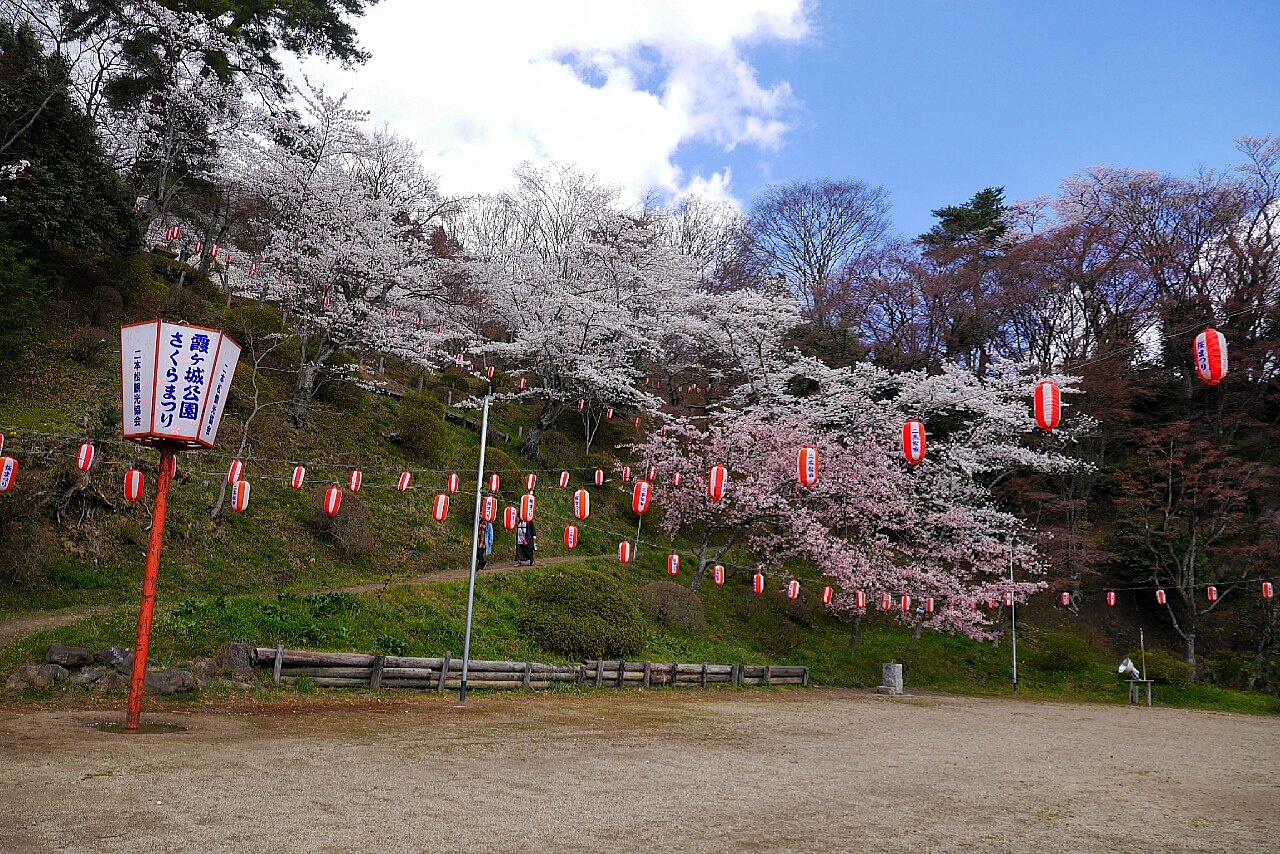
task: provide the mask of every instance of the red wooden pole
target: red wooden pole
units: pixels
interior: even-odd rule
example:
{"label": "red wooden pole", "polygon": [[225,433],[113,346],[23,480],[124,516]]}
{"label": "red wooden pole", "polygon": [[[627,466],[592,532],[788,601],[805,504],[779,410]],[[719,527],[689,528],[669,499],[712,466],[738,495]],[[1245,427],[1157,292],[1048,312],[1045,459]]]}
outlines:
{"label": "red wooden pole", "polygon": [[154,507],[152,528],[148,547],[131,678],[125,727],[126,732],[136,732],[139,725],[145,681],[147,659],[156,593],[158,570],[162,548],[168,491],[171,483],[176,447],[167,443],[160,446],[160,465]]}

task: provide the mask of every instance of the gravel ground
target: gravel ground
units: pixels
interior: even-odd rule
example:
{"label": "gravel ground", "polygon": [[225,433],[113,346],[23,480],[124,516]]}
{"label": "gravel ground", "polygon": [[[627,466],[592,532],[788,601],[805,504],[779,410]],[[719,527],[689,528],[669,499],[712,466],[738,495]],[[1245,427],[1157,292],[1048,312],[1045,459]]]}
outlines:
{"label": "gravel ground", "polygon": [[654,692],[472,696],[464,709],[447,697],[326,697],[268,704],[237,698],[196,712],[147,715],[190,727],[181,733],[123,736],[93,727],[119,713],[0,708],[0,851],[725,851],[1276,851],[1280,827],[1280,719],[1209,712],[945,697],[885,698],[844,690]]}

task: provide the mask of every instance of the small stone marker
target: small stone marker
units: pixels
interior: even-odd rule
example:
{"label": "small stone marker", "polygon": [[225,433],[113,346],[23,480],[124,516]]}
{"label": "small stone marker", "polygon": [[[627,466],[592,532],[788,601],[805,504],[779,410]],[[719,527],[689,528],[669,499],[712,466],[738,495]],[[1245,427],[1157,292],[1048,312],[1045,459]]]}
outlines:
{"label": "small stone marker", "polygon": [[882,686],[877,688],[877,693],[892,695],[899,695],[903,693],[903,665],[899,663],[883,663],[882,668]]}

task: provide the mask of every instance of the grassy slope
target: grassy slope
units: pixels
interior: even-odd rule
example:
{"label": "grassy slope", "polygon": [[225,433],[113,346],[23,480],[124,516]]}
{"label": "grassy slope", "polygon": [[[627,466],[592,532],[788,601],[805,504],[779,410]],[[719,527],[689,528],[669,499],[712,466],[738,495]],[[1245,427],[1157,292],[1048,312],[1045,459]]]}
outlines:
{"label": "grassy slope", "polygon": [[[322,400],[316,429],[302,432],[284,423],[278,408],[265,411],[255,423],[251,453],[279,463],[251,462],[247,475],[257,482],[249,512],[208,518],[246,411],[232,403],[216,451],[185,456],[170,509],[153,646],[156,664],[213,653],[229,641],[362,651],[380,650],[432,655],[461,651],[466,582],[389,588],[385,595],[299,595],[364,580],[392,580],[467,564],[471,499],[458,494],[449,522],[438,526],[429,517],[430,500],[443,487],[444,473],[420,476],[414,490],[402,495],[392,488],[398,468],[423,465],[383,438],[395,417],[397,402],[387,397],[350,392]],[[707,631],[692,635],[651,623],[647,647],[638,657],[656,660],[808,664],[819,684],[871,686],[879,683],[881,662],[901,661],[912,688],[983,694],[1008,691],[1009,648],[926,632],[920,640],[891,618],[873,613],[863,622],[855,651],[848,650],[849,626],[813,607],[788,610],[781,601],[754,598],[739,573],[723,588],[704,585]],[[0,616],[80,603],[120,603],[120,611],[30,637],[0,652],[0,673],[40,656],[52,640],[85,646],[132,645],[148,509],[119,501],[119,482],[129,461],[155,457],[120,443],[100,441],[99,489],[115,506],[98,508],[86,519],[69,519],[54,528],[59,547],[53,557],[44,554],[17,584],[0,581]],[[76,442],[36,438],[30,431],[81,434],[88,414],[116,400],[118,379],[114,353],[90,369],[64,357],[66,336],[82,322],[74,306],[60,305],[49,319],[45,346],[16,369],[0,373],[0,429],[9,430],[9,453],[51,452],[33,467],[69,469]],[[479,658],[556,661],[519,634],[515,620],[533,572],[480,578],[473,654]],[[351,560],[310,532],[311,501],[322,484],[344,479],[347,466],[363,466],[367,477],[360,498],[371,511],[375,550]],[[1109,659],[1100,654],[1069,677],[1020,665],[1023,694],[1114,702],[1124,699]],[[580,555],[612,553],[621,532],[633,532],[633,520],[622,489],[593,490],[593,518],[581,527]],[[1156,688],[1159,701],[1246,711],[1280,712],[1276,698],[1194,686]],[[538,492],[541,556],[563,554],[559,528],[569,518],[568,497],[544,476]],[[664,577],[665,546],[642,549],[638,562],[625,567],[612,560],[584,561],[635,590]],[[546,467],[582,469],[604,463],[602,456],[581,456],[575,413],[568,414],[545,448]],[[449,424],[436,469],[473,472],[478,436]],[[1061,614],[1031,608],[1020,637],[1020,659],[1035,652],[1038,625],[1061,629]],[[312,465],[309,488],[296,493],[283,482],[292,459],[333,463],[328,470]],[[523,408],[506,404],[495,409],[493,423],[513,435],[529,421]],[[628,425],[611,421],[601,431],[595,447],[608,448],[633,438]],[[499,448],[490,469],[519,466],[515,443]],[[219,326],[224,312],[208,302],[193,321]],[[286,396],[286,380],[267,377],[267,399]],[[504,475],[504,500],[516,499],[521,478]],[[511,535],[498,528],[499,555],[509,556]],[[235,386],[244,400],[249,375],[243,363]],[[140,299],[133,316],[155,316],[154,306]],[[648,542],[658,518],[645,519]],[[445,395],[439,377],[427,385]],[[152,303],[165,297],[158,285]]]}

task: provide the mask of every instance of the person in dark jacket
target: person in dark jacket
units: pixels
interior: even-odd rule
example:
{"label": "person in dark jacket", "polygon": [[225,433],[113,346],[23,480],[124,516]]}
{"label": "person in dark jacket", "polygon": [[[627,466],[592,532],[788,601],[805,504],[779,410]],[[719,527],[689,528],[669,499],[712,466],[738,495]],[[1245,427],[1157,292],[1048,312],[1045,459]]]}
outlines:
{"label": "person in dark jacket", "polygon": [[536,550],[536,527],[532,521],[526,522],[522,520],[516,526],[516,556],[515,565],[519,567],[523,563],[533,564]]}

